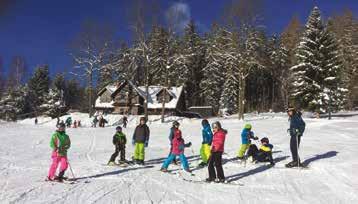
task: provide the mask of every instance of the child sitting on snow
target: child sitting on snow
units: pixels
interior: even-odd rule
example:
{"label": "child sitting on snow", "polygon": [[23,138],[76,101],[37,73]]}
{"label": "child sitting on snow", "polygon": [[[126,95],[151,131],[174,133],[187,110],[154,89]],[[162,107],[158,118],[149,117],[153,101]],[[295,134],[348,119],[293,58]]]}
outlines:
{"label": "child sitting on snow", "polygon": [[261,139],[261,146],[259,150],[255,144],[251,144],[248,151],[247,156],[249,157],[251,156],[253,160],[253,162],[270,162],[271,165],[275,165],[275,164],[272,157],[272,153],[273,145],[269,143],[269,139],[266,137],[265,137]]}
{"label": "child sitting on snow", "polygon": [[175,121],[174,123],[173,121],[174,128],[174,132],[172,142],[172,149],[170,154],[166,160],[164,162],[160,170],[164,172],[167,172],[168,167],[172,162],[175,158],[177,156],[179,156],[182,166],[183,164],[183,169],[188,172],[190,172],[190,171],[187,159],[184,154],[184,151],[185,147],[189,147],[191,146],[191,142],[185,144],[183,137],[182,139],[182,134],[180,130],[179,129],[179,122]]}
{"label": "child sitting on snow", "polygon": [[126,139],[126,135],[122,132],[122,128],[119,126],[117,126],[115,135],[113,137],[113,141],[112,141],[115,146],[115,151],[112,155],[108,163],[108,165],[115,165],[115,159],[118,155],[120,152],[120,158],[119,163],[121,164],[125,163],[125,148],[127,140]]}
{"label": "child sitting on snow", "polygon": [[243,129],[241,135],[242,144],[241,145],[238,154],[238,159],[244,159],[244,156],[251,143],[251,139],[258,140],[258,137],[255,137],[253,131],[251,131],[252,127],[252,125],[250,124],[246,124]]}

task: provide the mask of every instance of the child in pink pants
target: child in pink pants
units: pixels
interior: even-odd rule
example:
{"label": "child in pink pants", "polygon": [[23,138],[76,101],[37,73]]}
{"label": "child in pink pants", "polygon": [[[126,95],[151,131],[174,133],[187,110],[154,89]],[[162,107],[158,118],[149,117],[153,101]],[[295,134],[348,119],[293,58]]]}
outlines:
{"label": "child in pink pants", "polygon": [[[52,163],[49,170],[47,180],[51,181],[56,180],[62,182],[66,169],[67,171],[68,165],[67,156],[67,152],[70,147],[71,143],[69,137],[65,132],[65,124],[60,123],[57,130],[51,137],[50,145],[53,150],[51,157],[52,159]],[[56,171],[59,165],[60,163],[60,171],[58,176],[56,178]]]}

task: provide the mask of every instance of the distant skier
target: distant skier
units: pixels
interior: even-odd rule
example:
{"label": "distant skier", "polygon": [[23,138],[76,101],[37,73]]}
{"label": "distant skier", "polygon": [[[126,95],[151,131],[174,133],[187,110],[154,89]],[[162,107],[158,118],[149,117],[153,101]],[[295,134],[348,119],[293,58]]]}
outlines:
{"label": "distant skier", "polygon": [[251,143],[251,139],[258,140],[258,137],[254,137],[254,132],[252,130],[251,132],[252,126],[251,124],[245,124],[243,131],[242,129],[241,137],[241,141],[242,143],[238,152],[238,159],[244,159],[244,156]]}
{"label": "distant skier", "polygon": [[168,167],[172,162],[175,158],[177,156],[179,156],[180,160],[184,170],[188,172],[190,172],[190,171],[187,159],[184,154],[184,151],[185,147],[190,147],[191,145],[191,143],[190,142],[186,144],[185,143],[184,139],[182,138],[182,134],[179,128],[180,125],[179,122],[175,121],[173,123],[174,126],[172,130],[173,130],[173,135],[171,152],[167,159],[164,162],[160,170],[164,172],[167,172]]}
{"label": "distant skier", "polygon": [[93,122],[92,127],[96,128],[98,121],[98,120],[97,116],[95,116],[92,122]]}
{"label": "distant skier", "polygon": [[125,115],[122,120],[123,120],[123,127],[126,128],[127,127],[128,119]]}
{"label": "distant skier", "polygon": [[36,117],[34,123],[35,121],[35,125],[39,124],[38,123],[38,119]]}
{"label": "distant skier", "polygon": [[70,117],[69,116],[66,120],[66,125],[69,129],[71,127],[72,123],[72,118]]}
{"label": "distant skier", "polygon": [[81,120],[78,120],[78,127],[81,127]]}
{"label": "distant skier", "polygon": [[255,162],[270,162],[271,165],[275,165],[272,155],[272,153],[273,145],[269,143],[269,139],[266,137],[265,137],[260,140],[261,142],[261,146],[259,150],[255,144],[251,144],[248,150],[247,155],[248,157],[252,157],[254,163]]}
{"label": "distant skier", "polygon": [[227,131],[222,128],[220,122],[214,122],[212,126],[214,134],[213,137],[211,149],[211,155],[209,159],[208,166],[209,178],[206,179],[207,182],[213,182],[211,181],[220,182],[225,182],[225,178],[223,169],[222,164],[222,155],[224,151],[225,138],[226,138]]}
{"label": "distant skier", "polygon": [[200,152],[201,157],[202,161],[199,165],[200,166],[206,166],[208,162],[210,156],[211,150],[210,151],[212,140],[213,134],[209,123],[207,119],[203,119],[205,120],[202,120],[202,136],[203,138],[201,147]]}
{"label": "distant skier", "polygon": [[74,119],[73,128],[77,128],[77,121],[75,120]]}
{"label": "distant skier", "polygon": [[145,147],[149,146],[148,145],[150,133],[149,127],[146,125],[146,121],[145,117],[141,117],[140,119],[140,123],[135,129],[132,140],[132,144],[135,145],[134,160],[137,164],[139,164],[144,165],[145,153]]}
{"label": "distant skier", "polygon": [[127,141],[126,136],[122,131],[122,127],[118,126],[116,128],[116,132],[114,136],[112,141],[115,146],[115,151],[110,158],[108,165],[115,165],[115,160],[119,153],[120,153],[120,157],[119,164],[123,164],[126,162],[125,157],[125,151],[126,143]]}
{"label": "distant skier", "polygon": [[[65,132],[65,123],[60,123],[56,132],[51,136],[50,146],[53,150],[51,158],[52,158],[52,162],[48,175],[47,180],[51,181],[56,180],[60,182],[62,182],[64,177],[65,172],[68,167],[67,154],[67,152],[71,145],[71,142],[69,137]],[[57,177],[55,176],[59,163],[60,165],[60,171]]]}
{"label": "distant skier", "polygon": [[290,135],[290,148],[293,160],[287,164],[285,165],[289,168],[297,166],[303,166],[303,165],[300,160],[298,153],[298,149],[300,144],[301,138],[305,130],[305,123],[302,118],[302,113],[298,111],[297,112],[295,108],[287,108],[287,113],[289,117],[290,127],[288,130]]}

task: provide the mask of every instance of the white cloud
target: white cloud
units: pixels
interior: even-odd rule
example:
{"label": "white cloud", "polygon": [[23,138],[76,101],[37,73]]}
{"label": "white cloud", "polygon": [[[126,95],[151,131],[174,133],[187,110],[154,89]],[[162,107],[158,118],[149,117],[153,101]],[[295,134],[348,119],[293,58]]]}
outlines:
{"label": "white cloud", "polygon": [[168,26],[172,28],[176,32],[177,32],[181,33],[189,22],[190,22],[191,18],[191,14],[189,5],[185,3],[179,2],[177,2],[168,8],[168,9],[165,14]]}

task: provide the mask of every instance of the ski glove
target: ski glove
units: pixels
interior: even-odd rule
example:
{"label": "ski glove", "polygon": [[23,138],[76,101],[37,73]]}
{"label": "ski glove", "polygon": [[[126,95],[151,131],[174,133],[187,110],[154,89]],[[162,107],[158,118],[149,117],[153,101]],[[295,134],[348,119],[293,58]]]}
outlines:
{"label": "ski glove", "polygon": [[148,141],[145,141],[145,147],[148,147]]}
{"label": "ski glove", "polygon": [[184,145],[185,147],[189,147],[193,144],[190,142]]}

